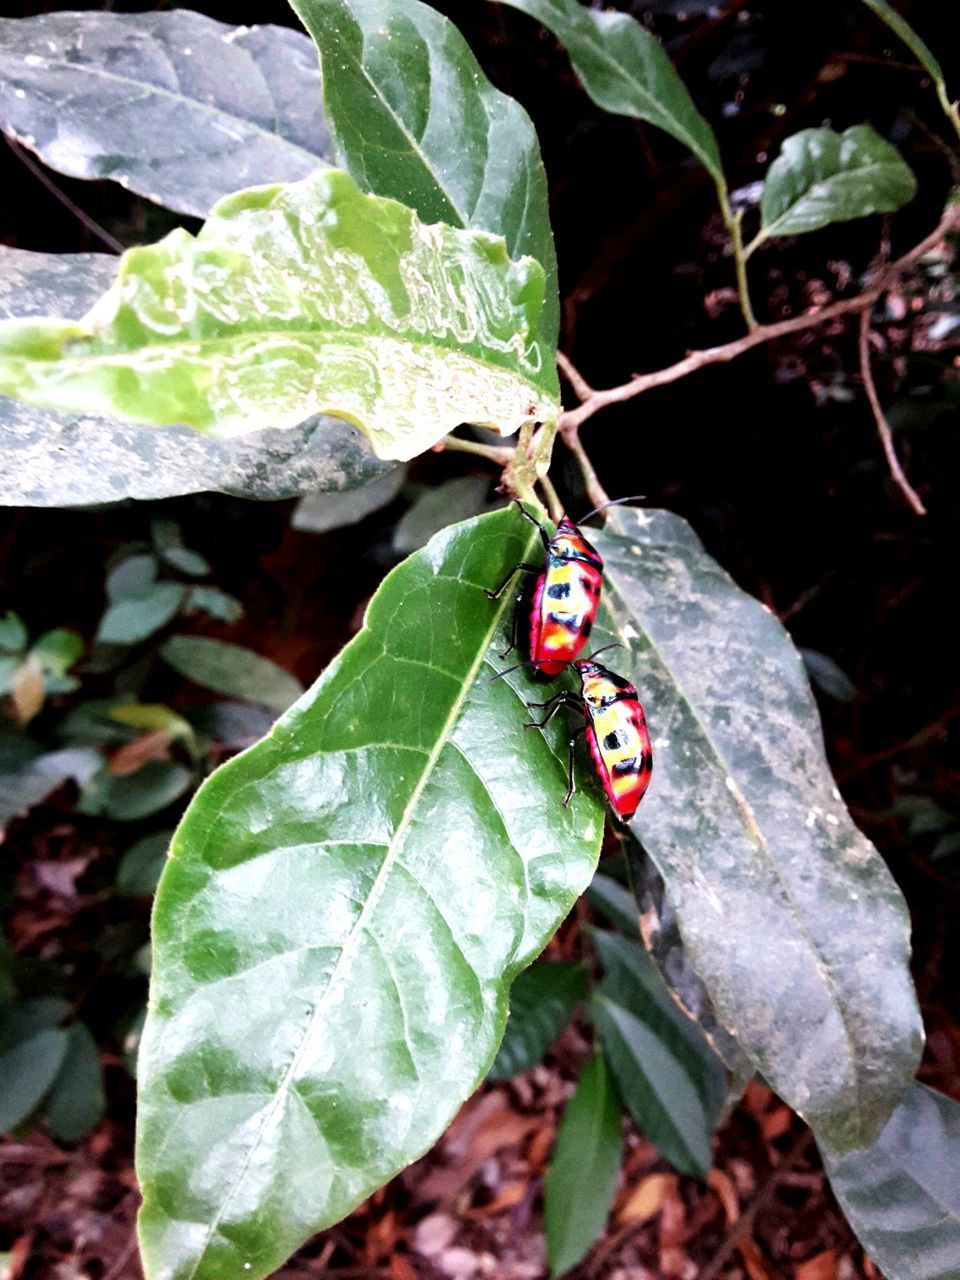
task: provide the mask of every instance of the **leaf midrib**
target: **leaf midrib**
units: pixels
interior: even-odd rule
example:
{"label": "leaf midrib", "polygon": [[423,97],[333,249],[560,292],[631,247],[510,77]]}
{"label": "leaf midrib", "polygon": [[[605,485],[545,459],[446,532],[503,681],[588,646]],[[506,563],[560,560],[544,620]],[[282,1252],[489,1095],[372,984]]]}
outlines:
{"label": "leaf midrib", "polygon": [[[318,167],[326,163],[324,157],[306,149],[293,142],[282,134],[265,128],[249,118],[232,114],[219,107],[148,82],[106,71],[91,64],[73,63],[67,60],[37,55],[43,58],[42,70],[55,69],[84,74],[106,81],[137,88],[188,106],[211,117],[236,122],[247,126],[252,132],[281,145],[291,151],[310,160]],[[256,60],[248,50],[243,50],[259,68]],[[269,85],[264,75],[264,83],[269,91]]]}
{"label": "leaf midrib", "polygon": [[[862,1117],[862,1109],[855,1043],[844,1013],[843,1003],[836,988],[835,981],[782,877],[778,863],[773,856],[763,830],[712,735],[708,731],[693,700],[689,696],[665,658],[650,631],[637,619],[650,646],[665,670],[670,672],[672,681],[680,697],[689,709],[710,751],[723,771],[725,777],[733,780],[733,787],[729,788],[734,800],[750,819],[757,834],[757,847],[771,867],[800,932],[807,940],[831,1001],[835,1008],[850,1052],[850,1065],[856,1113]],[[606,613],[627,651],[632,653],[632,646],[620,627],[613,612],[608,607]],[[630,608],[621,590],[614,585],[612,577],[608,576],[607,582],[625,608]]]}
{"label": "leaf midrib", "polygon": [[[337,960],[305,1026],[298,1046],[276,1087],[276,1096],[267,1110],[232,1183],[211,1222],[195,1263],[185,1280],[193,1280],[234,1195],[238,1190],[270,1124],[285,1101],[318,1021],[337,986],[382,894],[391,870],[396,862],[419,801],[436,767],[443,749],[449,744],[468,695],[474,688],[477,676],[505,611],[514,600],[507,594],[497,602],[485,635],[453,701],[448,715],[405,807],[365,902],[344,943]],[[525,558],[533,548],[537,535],[525,531],[521,558]],[[359,635],[368,631],[365,625]]]}

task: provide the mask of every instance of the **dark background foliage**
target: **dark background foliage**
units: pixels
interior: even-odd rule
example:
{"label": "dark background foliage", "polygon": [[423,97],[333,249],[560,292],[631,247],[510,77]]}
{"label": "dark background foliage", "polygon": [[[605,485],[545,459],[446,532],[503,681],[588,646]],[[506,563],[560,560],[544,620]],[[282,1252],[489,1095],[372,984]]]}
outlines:
{"label": "dark background foliage", "polygon": [[[844,324],[767,347],[601,414],[584,431],[584,441],[610,493],[637,492],[688,517],[720,564],[785,620],[798,644],[834,658],[857,688],[853,701],[820,698],[831,764],[857,819],[881,850],[908,898],[914,918],[915,971],[930,1039],[921,1078],[956,1096],[960,1090],[960,949],[952,923],[960,906],[960,849],[943,842],[942,810],[957,816],[957,661],[951,614],[955,591],[960,393],[948,341],[910,355],[911,311],[907,298],[902,311],[878,317],[877,379],[908,473],[930,509],[923,519],[911,514],[890,480],[857,373],[855,325]],[[742,332],[725,237],[707,177],[669,138],[649,128],[602,114],[578,87],[565,54],[537,24],[497,4],[437,2],[461,28],[493,82],[526,105],[539,131],[550,182],[563,304],[562,347],[595,386],[610,385]],[[935,226],[955,175],[935,139],[944,126],[933,95],[904,50],[858,0],[811,0],[800,7],[771,0],[655,0],[625,5],[661,36],[697,102],[714,126],[735,188],[755,183],[785,136],[807,126],[870,123],[899,147],[919,178],[919,196],[890,223],[875,217],[762,248],[750,264],[755,303],[762,322],[856,291],[858,277],[881,252],[896,257]],[[392,559],[390,537],[398,503],[353,528],[317,537],[289,529],[290,503],[260,504],[207,495],[161,503],[87,511],[7,510],[0,518],[0,598],[36,631],[66,625],[90,637],[103,608],[104,565],[117,546],[144,536],[158,512],[180,520],[187,543],[211,559],[216,583],[243,600],[247,618],[228,635],[311,680],[356,627],[359,609]],[[99,896],[95,863],[89,892],[75,912],[36,893],[14,911],[13,928],[30,953],[53,931],[75,961],[67,998],[81,1002],[96,1032],[107,1038],[128,998],[127,979],[84,945],[117,929],[146,929],[146,911]],[[96,239],[25,167],[13,149],[0,143],[0,239],[19,248],[63,252],[101,249]],[[4,848],[7,897],[33,859],[61,860],[82,844],[110,857],[116,834],[96,819],[75,819],[63,795],[12,828]],[[124,244],[153,239],[173,225],[173,217],[113,185],[54,178],[58,187]],[[952,5],[918,0],[899,6],[945,64],[949,84],[960,81]],[[238,0],[194,6],[226,22],[295,22],[283,4]],[[414,478],[429,483],[471,469],[462,457],[432,455],[418,463]],[[108,1063],[113,1119],[129,1121],[132,1095],[118,1060]],[[157,677],[154,695],[189,705],[191,694],[171,672]],[[572,467],[561,470],[573,512],[583,505]],[[21,17],[39,6],[5,3],[0,13]],[[739,1149],[743,1137],[735,1123],[726,1142]]]}

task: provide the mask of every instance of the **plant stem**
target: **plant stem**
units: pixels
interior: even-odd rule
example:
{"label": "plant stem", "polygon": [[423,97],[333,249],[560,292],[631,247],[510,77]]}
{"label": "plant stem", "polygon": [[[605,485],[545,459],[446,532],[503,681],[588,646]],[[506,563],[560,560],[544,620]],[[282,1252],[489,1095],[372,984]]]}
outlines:
{"label": "plant stem", "polygon": [[753,332],[759,327],[751,303],[746,265],[748,255],[744,250],[742,231],[742,210],[734,213],[730,205],[727,190],[722,180],[716,179],[716,187],[722,216],[731,236],[737,287],[740,308],[749,331]]}
{"label": "plant stem", "polygon": [[442,442],[442,448],[446,450],[462,452],[481,457],[493,462],[501,466],[509,465],[514,455],[514,448],[506,446],[492,446],[454,436],[449,434]]}
{"label": "plant stem", "polygon": [[581,473],[586,491],[592,506],[597,507],[604,505],[610,500],[585,449],[579,436],[579,423],[572,420],[565,424],[563,420],[568,415],[563,415],[560,426],[560,432],[564,442],[576,461]]}
{"label": "plant stem", "polygon": [[860,317],[858,348],[862,382],[876,423],[891,476],[916,514],[925,515],[927,509],[905,475],[895,449],[891,427],[882,407],[873,377],[869,342],[871,314],[870,308],[864,308]]}
{"label": "plant stem", "polygon": [[554,486],[547,476],[543,475],[539,482],[546,498],[547,506],[552,520],[557,524],[564,514],[564,507]]}

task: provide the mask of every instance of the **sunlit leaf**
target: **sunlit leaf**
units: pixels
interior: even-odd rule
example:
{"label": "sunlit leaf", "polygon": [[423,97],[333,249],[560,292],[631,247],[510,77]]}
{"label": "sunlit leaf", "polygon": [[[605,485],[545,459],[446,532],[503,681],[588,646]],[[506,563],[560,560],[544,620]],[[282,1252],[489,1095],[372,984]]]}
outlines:
{"label": "sunlit leaf", "polygon": [[622,1142],[621,1110],[612,1077],[602,1054],[598,1051],[584,1068],[576,1090],[567,1105],[558,1130],[556,1146],[545,1183],[544,1212],[548,1257],[552,1275],[559,1276],[579,1262],[602,1231],[612,1204],[620,1165]]}
{"label": "sunlit leaf", "polygon": [[202,787],[176,834],[155,902],[151,1009],[140,1057],[138,1168],[144,1199],[139,1231],[149,1280],[267,1275],[313,1232],[337,1220],[433,1143],[489,1068],[503,1032],[510,983],[541,950],[590,878],[598,855],[604,808],[597,788],[586,786],[564,810],[565,736],[525,732],[522,674],[491,683],[509,623],[509,601],[490,601],[483,590],[539,546],[537,533],[511,509],[447,529],[384,579],[368,610],[363,630],[261,743],[220,768]]}
{"label": "sunlit leaf", "polygon": [[24,18],[0,19],[0,127],[36,152],[52,168],[77,178],[108,178],[171,209],[203,217],[218,199],[246,186],[304,178],[332,158],[320,106],[320,88],[311,45],[301,34],[280,26],[230,26],[189,10],[130,14],[107,12],[43,13]]}
{"label": "sunlit leaf", "polygon": [[776,160],[772,163],[765,180],[761,200],[761,230],[756,241],[813,231],[835,222],[859,218],[874,213],[895,211],[914,198],[917,180],[896,149],[866,124],[849,128],[841,135],[828,128],[805,129],[786,139]]}
{"label": "sunlit leaf", "polygon": [[706,986],[717,1014],[772,1087],[836,1148],[844,1149],[870,1142],[883,1126],[915,1072],[922,1032],[909,970],[909,922],[902,896],[875,850],[854,825],[833,782],[823,751],[820,727],[804,666],[781,625],[765,608],[740,590],[704,551],[684,521],[665,513],[618,509],[594,539],[606,562],[604,625],[625,647],[616,651],[616,668],[636,682],[646,709],[656,761],[651,788],[630,825],[664,877],[689,958]]}
{"label": "sunlit leaf", "polygon": [[414,208],[422,221],[482,230],[505,237],[510,257],[532,256],[543,266],[546,277],[545,301],[538,322],[541,340],[551,350],[556,344],[559,319],[556,260],[549,218],[547,184],[535,130],[523,107],[491,85],[460,33],[448,19],[419,0],[293,0],[293,7],[317,43],[321,61],[326,110],[341,162],[365,191],[394,198]]}
{"label": "sunlit leaf", "polygon": [[631,15],[610,9],[589,8],[578,0],[501,0],[546,25],[566,49],[588,95],[598,106],[609,112],[646,121],[664,130],[691,150],[717,182],[724,181],[717,140],[710,125],[694,105],[690,94],[658,40]]}
{"label": "sunlit leaf", "polygon": [[575,1009],[585,999],[587,988],[586,975],[582,965],[560,962],[540,962],[519,974],[510,990],[509,1016],[504,1037],[488,1075],[492,1079],[507,1079],[538,1064],[569,1024]]}
{"label": "sunlit leaf", "polygon": [[955,1280],[960,1251],[960,1103],[922,1085],[914,1084],[906,1093],[877,1140],[867,1148],[839,1156],[821,1142],[821,1151],[832,1188],[855,1234],[888,1280]]}
{"label": "sunlit leaf", "polygon": [[348,175],[328,169],[299,183],[243,191],[219,203],[196,238],[179,229],[154,246],[130,250],[121,258],[117,283],[80,322],[32,318],[0,322],[0,390],[39,406],[96,412],[108,411],[153,424],[184,423],[217,436],[236,435],[268,425],[293,427],[312,412],[329,412],[361,425],[382,457],[408,458],[430,447],[463,421],[512,433],[525,423],[555,419],[559,406],[554,351],[536,337],[544,285],[543,269],[533,259],[509,260],[503,241],[480,232],[421,224],[410,210],[396,202],[362,194]]}

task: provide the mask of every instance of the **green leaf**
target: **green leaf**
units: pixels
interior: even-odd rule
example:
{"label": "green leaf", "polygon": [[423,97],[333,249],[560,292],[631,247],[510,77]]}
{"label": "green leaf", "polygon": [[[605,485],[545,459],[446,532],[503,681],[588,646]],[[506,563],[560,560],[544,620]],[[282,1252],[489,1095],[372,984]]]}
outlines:
{"label": "green leaf", "polygon": [[534,126],[520,104],[492,87],[460,33],[446,18],[418,0],[293,0],[293,7],[316,42],[321,61],[325,106],[341,162],[365,191],[397,199],[416,210],[421,220],[486,231],[505,238],[511,259],[529,255],[541,263],[546,275],[545,300],[539,322],[540,340],[551,353],[556,346],[559,317],[556,258],[549,218],[547,183]]}
{"label": "green leaf", "polygon": [[401,490],[405,479],[406,470],[403,466],[394,468],[363,486],[346,493],[320,493],[303,495],[291,518],[291,526],[299,531],[318,534],[356,523],[392,502]]}
{"label": "green leaf", "polygon": [[870,1147],[840,1155],[821,1142],[824,1165],[839,1204],[861,1243],[889,1280],[956,1280],[960,1255],[960,1103],[917,1083],[909,1088],[877,1140]]}
{"label": "green leaf", "polygon": [[386,577],[370,605],[362,631],[261,743],[224,765],[202,786],[175,836],[154,909],[154,968],[149,1016],[140,1059],[138,1167],[144,1202],[139,1231],[149,1280],[267,1275],[311,1233],[337,1220],[432,1144],[488,1070],[503,1032],[510,983],[540,952],[587,883],[597,860],[603,823],[602,795],[587,783],[564,811],[565,738],[559,725],[546,736],[522,729],[531,682],[524,672],[490,683],[509,628],[510,603],[490,601],[483,592],[540,545],[537,533],[511,509],[447,529]]}
{"label": "green leaf", "polygon": [[193,726],[183,717],[164,704],[129,702],[111,706],[106,714],[113,720],[142,732],[162,730],[168,735],[171,741],[183,740],[191,751],[195,750],[195,738]]}
{"label": "green leaf", "polygon": [[125,646],[137,644],[161,629],[177,615],[184,600],[184,589],[176,583],[162,582],[126,594],[108,607],[101,619],[95,639],[103,643]]}
{"label": "green leaf", "polygon": [[179,572],[192,577],[204,577],[212,571],[208,561],[199,553],[184,546],[180,527],[175,521],[167,519],[157,519],[152,522],[151,527],[154,544],[165,563]]}
{"label": "green leaf", "polygon": [[591,1003],[594,1018],[623,1100],[640,1129],[679,1171],[705,1176],[712,1163],[710,1139],[726,1095],[726,1073],[695,1026],[674,1003],[653,964],[639,944],[597,930],[593,934],[606,974]]}
{"label": "green leaf", "polygon": [[649,122],[668,133],[689,149],[720,185],[724,180],[719,148],[711,126],[694,105],[688,91],[657,39],[632,16],[611,10],[588,8],[577,0],[501,0],[545,25],[566,49],[588,95],[602,110]]}
{"label": "green leaf", "polygon": [[45,674],[55,676],[64,676],[69,669],[82,655],[84,647],[83,639],[77,632],[67,629],[54,629],[43,634],[31,647],[30,655],[38,660]]}
{"label": "green leaf", "polygon": [[424,545],[447,524],[474,516],[503,505],[502,501],[494,505],[488,505],[487,498],[490,488],[489,477],[468,475],[454,478],[435,486],[426,487],[397,523],[393,537],[394,550],[402,554],[408,554]]}
{"label": "green leaf", "polygon": [[896,149],[867,125],[851,127],[841,135],[828,128],[808,128],[786,139],[764,182],[761,204],[761,229],[751,248],[766,239],[810,232],[836,222],[858,218],[879,212],[893,212],[909,202],[916,193],[916,179]]}
{"label": "green leaf", "polygon": [[559,962],[540,962],[519,974],[510,990],[509,1015],[503,1040],[488,1074],[489,1079],[508,1079],[538,1064],[569,1024],[575,1010],[585,997],[587,988],[586,975],[581,965]]}
{"label": "green leaf", "polygon": [[598,1051],[584,1068],[575,1092],[568,1103],[558,1130],[553,1158],[545,1181],[544,1212],[548,1259],[552,1276],[560,1276],[582,1259],[604,1228],[614,1196],[620,1165],[622,1142],[621,1110],[612,1077],[602,1054]]}
{"label": "green leaf", "polygon": [[81,1023],[74,1023],[67,1032],[65,1054],[45,1107],[47,1123],[52,1135],[64,1141],[74,1142],[83,1137],[98,1124],[104,1113],[106,1104],[101,1063],[95,1040],[87,1027]]}
{"label": "green leaf", "polygon": [[926,44],[903,17],[885,0],[862,0],[866,5],[884,21],[907,46],[934,80],[939,90],[945,98],[945,79],[942,66]]}
{"label": "green leaf", "polygon": [[619,931],[628,937],[639,938],[638,907],[635,899],[628,889],[606,874],[598,872],[594,877],[587,892],[588,899]]}
{"label": "green leaf", "polygon": [[240,620],[244,613],[243,605],[234,597],[218,588],[205,585],[190,587],[185,608],[187,613],[202,612],[208,616],[228,624],[232,624]]}
{"label": "green leaf", "polygon": [[741,591],[704,551],[686,523],[668,513],[619,509],[592,539],[606,562],[603,624],[625,647],[617,652],[617,669],[637,682],[651,728],[655,763],[651,788],[630,825],[664,877],[690,960],[705,984],[717,1014],[775,1091],[837,1149],[865,1145],[877,1135],[914,1074],[921,1044],[921,1026],[909,970],[909,919],[901,894],[873,847],[853,824],[830,774],[805,667],[781,625],[764,607]]}
{"label": "green leaf", "polygon": [[[80,506],[129,498],[160,498],[210,489],[265,500],[284,498],[308,491],[346,491],[382,473],[390,465],[375,458],[360,431],[330,418],[315,415],[294,427],[269,429],[228,440],[214,440],[182,425],[158,430],[104,417],[70,415],[24,405],[0,395],[0,504],[39,506]],[[56,312],[74,319],[82,316],[116,277],[118,258],[95,254],[60,255],[32,253],[0,245],[0,317]]]}
{"label": "green leaf", "polygon": [[119,821],[138,821],[161,811],[183,796],[193,783],[193,776],[189,770],[180,765],[161,760],[150,760],[133,773],[116,776],[104,768],[92,780],[77,806],[77,812],[95,816],[99,815]]}
{"label": "green leaf", "polygon": [[819,651],[800,647],[799,652],[803,660],[812,683],[830,697],[838,701],[847,703],[855,701],[857,696],[857,689],[848,676],[830,656]]}
{"label": "green leaf", "polygon": [[100,765],[99,753],[85,747],[76,747],[41,754],[13,769],[0,771],[0,832],[12,818],[24,814],[43,801],[69,778],[83,785]]}
{"label": "green leaf", "polygon": [[125,896],[135,896],[150,895],[154,893],[164,866],[173,833],[169,830],[162,830],[143,837],[132,845],[124,854],[117,871],[116,885],[118,893]]}
{"label": "green leaf", "polygon": [[106,592],[108,600],[113,603],[130,595],[135,595],[153,586],[156,582],[159,566],[158,558],[153,553],[128,555],[110,568],[106,580]]}
{"label": "green leaf", "polygon": [[11,610],[7,610],[6,614],[0,621],[0,649],[13,653],[21,653],[25,648],[29,639],[27,630],[19,616]]}
{"label": "green leaf", "polygon": [[173,636],[160,649],[160,656],[179,674],[212,691],[260,703],[283,712],[303,693],[303,687],[297,679],[277,664],[245,648],[210,638],[193,636]]}
{"label": "green leaf", "polygon": [[0,391],[41,406],[96,412],[108,411],[155,424],[180,422],[219,436],[236,435],[268,424],[293,427],[311,412],[330,412],[361,425],[381,457],[407,458],[424,451],[464,421],[511,433],[527,422],[551,422],[560,410],[554,351],[535,336],[545,287],[543,270],[533,259],[510,262],[503,241],[484,233],[421,224],[412,211],[396,202],[362,194],[348,175],[328,169],[296,184],[250,189],[221,201],[196,237],[179,228],[157,245],[130,250],[120,260],[117,283],[81,322],[29,318],[0,322]]}
{"label": "green leaf", "polygon": [[0,1133],[9,1130],[26,1120],[36,1109],[55,1080],[66,1052],[67,1034],[56,1026],[65,1012],[65,1003],[58,1000],[35,1000],[7,1006],[0,1013]]}
{"label": "green leaf", "polygon": [[204,217],[218,199],[248,185],[301,179],[332,158],[320,108],[320,88],[310,44],[300,33],[277,26],[232,27],[186,9],[164,13],[47,13],[19,19],[0,19],[0,127],[36,152],[50,168],[77,178],[108,178],[145,197],[180,212]]}

